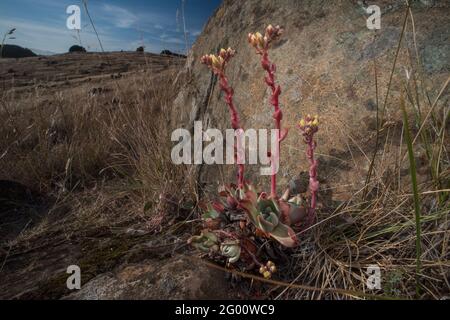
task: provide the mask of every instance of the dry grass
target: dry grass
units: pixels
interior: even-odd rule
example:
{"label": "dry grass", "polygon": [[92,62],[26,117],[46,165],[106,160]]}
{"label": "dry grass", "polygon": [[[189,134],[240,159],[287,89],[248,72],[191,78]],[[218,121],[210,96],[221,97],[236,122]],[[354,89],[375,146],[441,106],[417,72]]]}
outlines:
{"label": "dry grass", "polygon": [[[303,243],[293,256],[294,271],[290,273],[295,282],[320,288],[344,288],[355,292],[353,296],[358,297],[363,292],[370,294],[376,293],[390,297],[415,298],[415,276],[416,260],[414,212],[410,195],[403,195],[389,191],[382,192],[379,196],[364,203],[357,200],[346,203],[330,214],[320,214],[318,223],[312,227],[310,234],[303,239]],[[448,248],[448,208],[437,206],[433,194],[423,198],[423,202],[428,204],[422,222],[422,235],[421,240],[423,248],[421,272],[419,276],[420,285],[423,289],[419,298],[424,297],[439,299],[449,292],[448,274],[450,266]],[[306,298],[310,299],[331,298],[348,298],[352,295],[333,294],[303,290],[290,290],[278,295],[282,298]],[[382,282],[382,290],[368,290],[366,284],[367,276],[366,271],[369,265],[377,265],[381,268]]]}
{"label": "dry grass", "polygon": [[2,245],[6,248],[33,240],[41,239],[50,233],[77,233],[84,229],[135,225],[139,228],[146,230],[154,228],[153,221],[160,212],[160,195],[183,186],[185,191],[175,195],[174,201],[189,200],[192,195],[188,192],[190,183],[183,167],[173,165],[170,159],[170,132],[169,109],[176,90],[169,90],[178,71],[179,64],[175,63],[153,74],[151,66],[146,71],[134,73],[118,80],[112,80],[108,77],[95,84],[86,83],[63,89],[36,86],[33,90],[18,94],[13,90],[2,91],[0,115],[0,180],[16,181],[41,195],[48,205],[47,212],[39,223],[26,226],[15,240]]}

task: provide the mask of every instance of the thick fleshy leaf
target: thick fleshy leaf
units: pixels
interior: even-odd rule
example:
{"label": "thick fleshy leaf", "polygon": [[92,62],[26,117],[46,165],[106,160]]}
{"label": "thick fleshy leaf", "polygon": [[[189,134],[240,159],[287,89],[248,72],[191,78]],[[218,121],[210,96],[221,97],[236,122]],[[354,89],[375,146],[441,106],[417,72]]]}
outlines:
{"label": "thick fleshy leaf", "polygon": [[222,255],[228,258],[228,262],[230,263],[234,263],[238,261],[240,257],[241,251],[241,247],[239,241],[229,241],[231,242],[226,242],[221,244],[220,249]]}
{"label": "thick fleshy leaf", "polygon": [[306,218],[307,214],[307,211],[305,207],[303,206],[298,206],[291,204],[291,209],[289,213],[289,217],[292,225],[294,225],[299,223]]}
{"label": "thick fleshy leaf", "polygon": [[211,247],[216,244],[216,243],[211,240],[206,240],[204,243],[205,246],[209,248],[210,247]]}
{"label": "thick fleshy leaf", "polygon": [[217,247],[218,243],[218,239],[216,235],[212,232],[205,230],[203,230],[200,235],[196,236],[192,236],[188,241],[189,244],[202,251],[207,252]]}
{"label": "thick fleshy leaf", "polygon": [[279,207],[281,212],[281,218],[282,222],[288,225],[290,225],[291,224],[290,219],[290,206],[286,201],[280,200],[279,203]]}
{"label": "thick fleshy leaf", "polygon": [[[257,226],[264,231],[264,232],[269,233],[273,231],[277,225],[269,220],[264,218],[262,215],[258,215],[257,219],[258,223],[258,225]],[[276,220],[277,220],[276,215],[275,217],[274,213],[271,213],[271,215],[274,215]]]}
{"label": "thick fleshy leaf", "polygon": [[215,233],[208,231],[204,230],[202,233],[202,235],[208,239],[209,240],[210,240],[214,242],[218,242],[218,239]]}
{"label": "thick fleshy leaf", "polygon": [[244,210],[247,214],[250,220],[253,224],[258,225],[258,222],[257,217],[261,214],[250,200],[244,199],[246,200],[241,200],[239,203],[239,207]]}
{"label": "thick fleshy leaf", "polygon": [[279,210],[277,204],[271,199],[265,199],[258,201],[257,207],[260,212],[262,213],[267,212],[267,208],[269,208],[271,212],[274,212],[279,215]]}
{"label": "thick fleshy leaf", "polygon": [[[286,247],[293,247],[297,245],[297,238],[293,230],[283,222],[289,223],[291,219],[291,205],[285,201],[281,201],[276,199],[267,198],[263,192],[258,197],[252,185],[245,185],[243,197],[239,202],[239,207],[245,211],[246,211],[250,221],[254,224],[257,229],[257,231],[272,237]],[[298,210],[293,212],[293,218],[297,219],[297,214],[300,209],[293,208],[293,210]]]}
{"label": "thick fleshy leaf", "polygon": [[293,230],[289,227],[285,225],[280,223],[270,234],[271,238],[272,237],[283,245],[287,247],[294,247],[298,245],[298,241],[296,236]]}

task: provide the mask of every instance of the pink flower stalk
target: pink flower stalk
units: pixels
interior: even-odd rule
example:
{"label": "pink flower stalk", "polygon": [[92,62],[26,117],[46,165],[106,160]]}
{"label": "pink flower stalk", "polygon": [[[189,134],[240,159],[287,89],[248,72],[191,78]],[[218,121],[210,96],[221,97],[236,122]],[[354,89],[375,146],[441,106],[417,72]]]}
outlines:
{"label": "pink flower stalk", "polygon": [[299,124],[299,128],[301,131],[304,138],[304,141],[307,146],[307,150],[306,154],[310,164],[309,173],[309,188],[311,195],[311,201],[308,214],[310,220],[315,217],[316,202],[317,194],[319,187],[319,183],[317,179],[317,173],[318,161],[314,157],[314,152],[316,147],[316,143],[314,140],[314,134],[317,133],[319,124],[318,120],[318,116],[311,117],[309,114],[307,117],[300,120]]}
{"label": "pink flower stalk", "polygon": [[229,84],[225,72],[226,66],[230,60],[235,54],[235,50],[228,48],[227,50],[223,49],[220,50],[219,55],[205,55],[201,58],[201,62],[210,68],[214,74],[218,75],[220,87],[225,95],[224,99],[229,108],[232,127],[235,131],[238,130],[238,146],[234,145],[234,158],[238,166],[238,172],[237,176],[238,182],[238,187],[242,190],[244,183],[244,164],[240,160],[238,154],[238,148],[241,149],[240,139],[239,137],[242,130],[238,113],[233,100],[234,90]]}
{"label": "pink flower stalk", "polygon": [[276,149],[270,153],[272,166],[271,185],[271,197],[277,198],[276,187],[276,173],[275,164],[279,163],[280,155],[280,142],[286,137],[287,131],[281,132],[281,128],[282,112],[279,105],[279,97],[281,93],[281,87],[275,84],[275,79],[276,65],[270,61],[268,52],[272,42],[281,36],[283,29],[279,26],[274,27],[270,24],[266,29],[264,37],[258,32],[254,34],[250,33],[248,36],[249,43],[255,48],[257,53],[261,56],[261,64],[266,73],[265,81],[272,93],[270,101],[274,108],[273,118],[275,123],[275,128],[278,129],[277,134],[277,140]]}

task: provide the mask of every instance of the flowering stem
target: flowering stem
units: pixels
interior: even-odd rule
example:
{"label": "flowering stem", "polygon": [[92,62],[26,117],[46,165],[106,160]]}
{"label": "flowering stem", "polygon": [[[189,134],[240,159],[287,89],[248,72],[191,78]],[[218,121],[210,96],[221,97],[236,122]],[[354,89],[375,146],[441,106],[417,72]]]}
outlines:
{"label": "flowering stem", "polygon": [[319,124],[317,116],[312,117],[308,114],[307,117],[300,120],[299,127],[303,135],[305,144],[307,145],[307,149],[306,154],[310,165],[309,172],[309,187],[311,198],[310,205],[308,211],[308,216],[311,223],[315,216],[317,194],[319,187],[319,183],[317,177],[318,161],[314,157],[314,152],[316,147],[316,143],[314,140],[314,136],[318,131],[318,126]]}
{"label": "flowering stem", "polygon": [[[224,92],[225,96],[225,101],[229,108],[232,127],[235,131],[239,130],[238,133],[238,137],[241,133],[241,129],[239,116],[236,108],[233,101],[234,90],[229,86],[228,80],[224,73],[220,71],[219,75],[220,83],[220,89]],[[238,180],[238,186],[240,189],[243,188],[244,182],[244,165],[240,160],[238,156],[238,147],[234,143],[234,158],[237,164],[238,168],[237,178]],[[239,149],[241,147],[239,138],[238,138]]]}
{"label": "flowering stem", "polygon": [[237,133],[238,141],[238,146],[234,145],[234,158],[237,164],[238,168],[237,178],[238,182],[238,188],[243,190],[244,182],[244,163],[241,158],[242,154],[242,143],[241,145],[242,130],[240,123],[239,116],[233,101],[234,90],[232,88],[229,84],[225,72],[226,67],[231,58],[235,55],[235,50],[228,48],[227,50],[221,49],[218,55],[205,55],[201,57],[201,62],[209,67],[214,74],[218,75],[221,90],[225,93],[225,101],[229,108],[232,127]]}
{"label": "flowering stem", "polygon": [[315,216],[316,202],[317,195],[319,184],[317,177],[317,173],[318,161],[314,157],[314,153],[316,146],[316,144],[313,138],[312,134],[311,137],[306,139],[307,147],[307,157],[310,163],[309,174],[310,179],[309,182],[309,187],[311,195],[311,201],[309,211],[309,216],[311,220]]}
{"label": "flowering stem", "polygon": [[284,30],[279,26],[267,25],[264,36],[258,32],[248,34],[248,42],[255,48],[257,53],[261,56],[261,64],[263,68],[267,73],[265,80],[266,83],[272,91],[271,100],[270,101],[274,108],[273,116],[275,123],[275,127],[277,130],[277,138],[275,150],[272,150],[270,155],[272,172],[271,177],[271,198],[277,198],[276,185],[276,174],[278,169],[280,154],[280,142],[285,136],[285,134],[281,135],[281,128],[282,112],[279,106],[279,96],[281,93],[281,87],[276,85],[275,84],[275,76],[276,66],[269,59],[268,51],[272,42],[281,36]]}
{"label": "flowering stem", "polygon": [[275,198],[277,197],[276,186],[276,173],[277,171],[275,167],[279,162],[280,154],[280,132],[281,128],[282,112],[279,106],[279,96],[281,93],[281,87],[275,85],[275,74],[276,68],[275,64],[271,63],[269,59],[268,51],[264,49],[261,53],[261,64],[263,68],[267,73],[265,80],[266,83],[271,90],[272,93],[270,101],[274,108],[274,112],[272,116],[274,120],[277,131],[277,141],[276,148],[271,153],[271,163],[272,167],[271,184],[271,197]]}

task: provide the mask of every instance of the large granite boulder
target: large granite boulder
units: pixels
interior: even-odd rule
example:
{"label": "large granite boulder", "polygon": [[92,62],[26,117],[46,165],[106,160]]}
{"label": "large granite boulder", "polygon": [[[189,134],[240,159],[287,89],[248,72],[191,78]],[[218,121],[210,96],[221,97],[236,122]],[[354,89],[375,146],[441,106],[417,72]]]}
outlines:
{"label": "large granite boulder", "polygon": [[[208,21],[187,59],[186,68],[178,78],[185,83],[172,108],[172,126],[192,129],[194,121],[203,120],[203,129],[211,127],[222,130],[230,128],[228,110],[225,104],[216,79],[199,60],[202,54],[215,53],[221,48],[230,46],[238,51],[226,70],[230,81],[235,90],[235,101],[245,128],[272,128],[272,109],[269,103],[269,91],[263,81],[265,75],[260,65],[259,58],[247,42],[248,32],[263,31],[267,24],[279,24],[285,28],[285,33],[270,53],[272,61],[277,64],[277,81],[282,87],[281,104],[284,114],[283,125],[293,128],[282,145],[282,159],[279,177],[282,186],[308,167],[301,138],[295,127],[301,116],[309,113],[318,114],[321,120],[320,130],[317,136],[322,179],[336,185],[351,185],[350,189],[342,190],[344,199],[363,184],[374,142],[376,127],[376,107],[374,65],[377,66],[380,110],[383,104],[406,11],[404,1],[376,1],[381,9],[381,30],[369,30],[365,22],[369,16],[365,10],[367,4],[363,1],[352,1],[334,2],[315,0],[302,1],[296,0],[251,0],[247,1],[225,0]],[[387,123],[400,123],[398,100],[406,78],[406,69],[410,72],[412,67],[422,72],[424,85],[431,97],[435,97],[448,76],[450,69],[449,45],[450,25],[450,3],[446,1],[411,1],[415,32],[414,37],[410,15],[407,25],[396,66],[386,111]],[[199,165],[197,171],[202,185],[212,191],[221,183],[234,181],[234,166],[223,166]],[[269,178],[258,175],[259,166],[247,166],[246,177],[264,183],[267,190]],[[414,39],[419,53],[420,67],[417,63]],[[444,95],[444,104],[449,99]]]}

